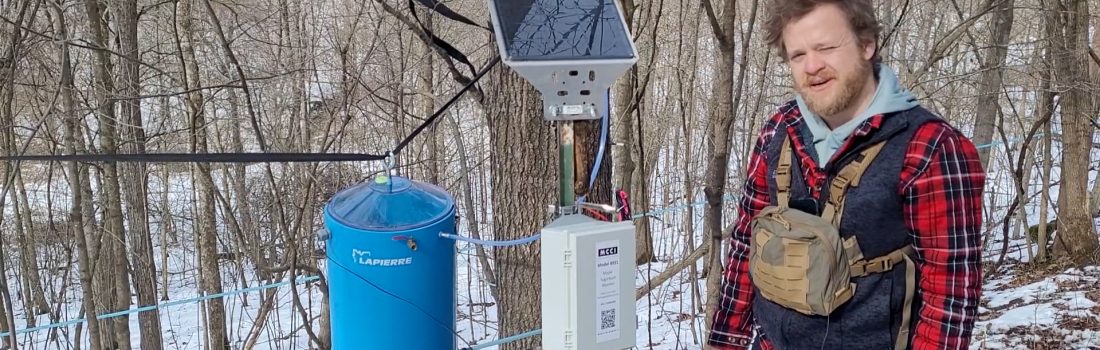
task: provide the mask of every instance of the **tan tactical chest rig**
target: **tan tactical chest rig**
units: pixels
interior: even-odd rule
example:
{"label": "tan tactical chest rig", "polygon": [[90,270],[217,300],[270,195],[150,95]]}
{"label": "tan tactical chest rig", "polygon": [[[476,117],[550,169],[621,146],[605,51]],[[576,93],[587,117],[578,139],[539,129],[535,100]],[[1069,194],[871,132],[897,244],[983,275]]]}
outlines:
{"label": "tan tactical chest rig", "polygon": [[912,300],[915,293],[915,264],[909,256],[913,251],[911,244],[880,257],[865,260],[855,236],[843,240],[838,230],[844,210],[845,194],[850,187],[858,187],[863,174],[887,141],[882,141],[862,151],[855,160],[846,165],[830,183],[829,197],[821,216],[789,208],[792,152],[789,138],[785,136],[776,170],[777,206],[768,206],[753,219],[750,255],[750,273],[754,284],[765,298],[780,305],[807,315],[827,316],[854,296],[856,284],[851,282],[851,278],[892,271],[895,265],[904,262],[906,266],[906,293],[901,325],[895,348],[903,349],[907,346]]}

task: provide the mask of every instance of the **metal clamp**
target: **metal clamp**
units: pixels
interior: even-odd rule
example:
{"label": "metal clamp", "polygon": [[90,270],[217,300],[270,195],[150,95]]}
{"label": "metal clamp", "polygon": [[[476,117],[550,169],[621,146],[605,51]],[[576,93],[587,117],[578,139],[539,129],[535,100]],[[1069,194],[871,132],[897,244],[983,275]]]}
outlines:
{"label": "metal clamp", "polygon": [[574,206],[578,207],[595,209],[595,210],[607,213],[615,213],[619,211],[613,206],[607,204],[603,204],[586,202],[579,202]]}
{"label": "metal clamp", "polygon": [[396,158],[393,152],[389,151],[386,156],[383,162],[385,169],[386,175],[393,175],[393,170],[396,165]]}

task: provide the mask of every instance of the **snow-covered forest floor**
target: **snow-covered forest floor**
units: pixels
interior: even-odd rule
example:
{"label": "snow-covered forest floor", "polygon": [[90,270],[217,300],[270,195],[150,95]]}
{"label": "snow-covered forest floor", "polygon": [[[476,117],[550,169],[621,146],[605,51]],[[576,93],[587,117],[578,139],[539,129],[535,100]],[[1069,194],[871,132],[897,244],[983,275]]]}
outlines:
{"label": "snow-covered forest floor", "polygon": [[[1022,249],[1023,240],[1011,241],[1005,273],[986,280],[979,320],[975,329],[972,349],[1100,349],[1100,266],[1081,269],[1060,267],[1055,264],[1038,267],[1019,262],[1028,260]],[[705,280],[690,280],[685,271],[637,302],[637,343],[639,348],[651,349],[699,349],[705,320],[701,310],[692,311],[692,282],[696,282],[698,297],[705,299]],[[475,344],[491,341],[502,335],[496,333],[496,307],[483,282],[472,250],[462,249],[458,259],[458,320],[456,329],[465,341]],[[256,349],[309,349],[309,337],[302,327],[303,318],[293,307],[290,286],[276,288],[276,311],[261,331]],[[166,349],[203,349],[202,324],[198,302],[160,308],[161,321]],[[172,301],[197,297],[193,248],[185,242],[169,248],[169,278],[168,297]],[[263,295],[260,291],[226,296],[231,338],[235,346],[240,346],[252,327]],[[44,314],[34,320],[38,326],[79,318],[81,300],[75,274],[66,275],[51,274],[49,293],[63,293],[66,303],[57,306],[61,320],[51,320]],[[19,339],[25,349],[73,349],[75,344],[70,344],[78,325],[21,333]],[[668,233],[675,230],[662,230],[666,234],[658,235],[658,261],[638,269],[636,280],[638,286],[662,271],[683,254],[667,250],[674,238]],[[317,326],[321,297],[319,283],[306,283],[296,288],[313,324]],[[257,281],[240,284],[241,272],[237,266],[222,265],[227,290],[258,286]],[[135,347],[140,342],[137,316],[129,320]],[[17,301],[17,329],[27,328],[26,315]],[[995,240],[989,246],[988,260],[994,259],[1001,243]],[[251,271],[244,271],[243,276],[252,276]],[[51,273],[64,269],[50,268]],[[9,276],[14,283],[17,276]]]}

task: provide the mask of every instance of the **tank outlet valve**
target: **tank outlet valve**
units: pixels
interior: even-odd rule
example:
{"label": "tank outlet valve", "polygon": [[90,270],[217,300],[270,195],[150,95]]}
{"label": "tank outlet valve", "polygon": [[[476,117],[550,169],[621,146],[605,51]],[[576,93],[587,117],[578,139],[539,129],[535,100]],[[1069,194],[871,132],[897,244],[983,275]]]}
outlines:
{"label": "tank outlet valve", "polygon": [[400,235],[391,237],[395,241],[404,241],[410,250],[415,251],[419,248],[414,238],[410,236]]}

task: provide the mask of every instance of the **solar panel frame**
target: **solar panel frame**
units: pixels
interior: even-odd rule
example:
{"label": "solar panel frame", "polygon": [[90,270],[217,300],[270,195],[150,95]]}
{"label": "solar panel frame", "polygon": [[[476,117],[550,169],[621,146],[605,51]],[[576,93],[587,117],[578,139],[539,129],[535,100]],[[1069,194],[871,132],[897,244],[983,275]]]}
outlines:
{"label": "solar panel frame", "polygon": [[[618,3],[614,0],[487,0],[499,52],[503,62],[535,86],[542,95],[545,119],[555,121],[597,119],[608,112],[605,103],[610,86],[638,60],[637,48],[631,38]],[[616,49],[612,54],[591,55],[555,54],[540,56],[524,54],[514,55],[509,52],[509,44],[504,39],[506,30],[502,28],[501,18],[497,2],[525,2],[534,6],[538,3],[575,3],[602,4],[604,15],[614,11],[602,25],[620,28],[626,34],[625,43],[616,44]],[[505,24],[520,22],[505,20]]]}
{"label": "solar panel frame", "polygon": [[503,44],[503,56],[513,61],[576,60],[599,59],[630,59],[635,57],[635,50],[624,20],[615,0],[491,0],[491,8],[499,15],[494,17],[498,41]]}

